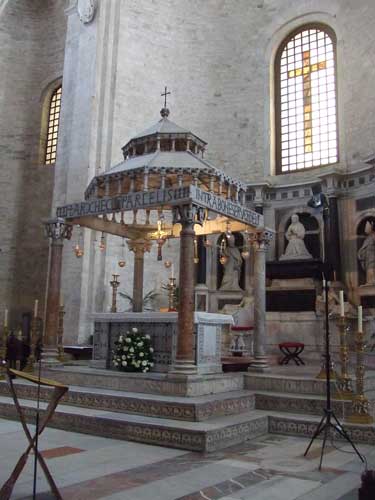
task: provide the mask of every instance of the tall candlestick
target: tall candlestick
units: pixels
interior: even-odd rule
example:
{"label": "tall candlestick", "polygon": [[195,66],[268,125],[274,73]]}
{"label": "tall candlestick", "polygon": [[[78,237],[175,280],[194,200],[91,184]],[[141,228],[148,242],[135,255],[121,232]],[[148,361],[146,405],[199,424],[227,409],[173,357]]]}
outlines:
{"label": "tall candlestick", "polygon": [[343,290],[341,290],[339,291],[340,307],[340,316],[343,317],[345,316],[344,307],[344,294]]}
{"label": "tall candlestick", "polygon": [[358,332],[363,332],[363,322],[362,309],[362,305],[358,306]]}
{"label": "tall candlestick", "polygon": [[8,309],[5,309],[4,316],[4,327],[8,327]]}
{"label": "tall candlestick", "polygon": [[39,303],[38,299],[36,299],[34,305],[34,316],[36,319],[38,312],[38,301]]}

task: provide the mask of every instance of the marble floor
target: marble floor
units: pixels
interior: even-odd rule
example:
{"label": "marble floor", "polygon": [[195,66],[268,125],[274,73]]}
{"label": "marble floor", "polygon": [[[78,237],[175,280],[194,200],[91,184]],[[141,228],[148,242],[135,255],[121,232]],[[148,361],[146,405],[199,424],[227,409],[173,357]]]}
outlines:
{"label": "marble floor", "polygon": [[[207,455],[179,450],[110,439],[46,428],[40,440],[40,448],[64,499],[75,500],[97,499],[126,500],[233,500],[356,500],[363,465],[346,444],[334,442],[327,445],[322,472],[317,471],[321,445],[320,440],[314,443],[307,458],[302,457],[309,440],[303,438],[272,435],[265,435],[245,444]],[[0,419],[0,484],[7,479],[19,456],[26,447],[26,439],[19,423]],[[33,458],[31,456],[13,491],[12,499],[31,499],[32,487]],[[53,499],[42,473],[38,469],[37,500]],[[366,457],[369,468],[375,468],[375,446],[360,445],[360,450]]]}

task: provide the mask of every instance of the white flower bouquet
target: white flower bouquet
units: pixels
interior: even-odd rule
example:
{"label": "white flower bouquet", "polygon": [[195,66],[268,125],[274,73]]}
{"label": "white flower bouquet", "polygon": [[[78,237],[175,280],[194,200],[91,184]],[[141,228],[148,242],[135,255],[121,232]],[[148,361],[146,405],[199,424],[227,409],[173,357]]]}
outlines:
{"label": "white flower bouquet", "polygon": [[126,332],[126,335],[121,334],[115,344],[115,348],[113,352],[112,362],[115,367],[122,371],[147,373],[153,365],[153,349],[151,345],[151,339],[149,335],[144,335],[139,332],[137,328],[132,328],[130,332]]}

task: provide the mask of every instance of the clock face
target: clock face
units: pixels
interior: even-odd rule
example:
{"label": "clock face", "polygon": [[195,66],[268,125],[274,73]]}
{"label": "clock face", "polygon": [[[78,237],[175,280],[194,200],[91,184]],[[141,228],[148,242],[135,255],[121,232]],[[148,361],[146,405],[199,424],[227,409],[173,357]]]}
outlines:
{"label": "clock face", "polygon": [[78,0],[77,4],[77,8],[78,12],[81,22],[85,24],[90,23],[93,19],[95,14],[96,8],[96,0]]}

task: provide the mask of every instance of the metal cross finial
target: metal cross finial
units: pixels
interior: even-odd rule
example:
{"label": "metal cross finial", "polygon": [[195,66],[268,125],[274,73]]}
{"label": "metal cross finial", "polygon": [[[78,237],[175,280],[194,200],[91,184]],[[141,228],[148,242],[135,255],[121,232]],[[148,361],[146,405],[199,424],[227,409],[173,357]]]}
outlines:
{"label": "metal cross finial", "polygon": [[164,94],[163,92],[161,95],[163,98],[164,96],[164,108],[168,107],[167,106],[167,95],[170,95],[171,93],[172,92],[167,92],[167,87],[165,86]]}

